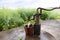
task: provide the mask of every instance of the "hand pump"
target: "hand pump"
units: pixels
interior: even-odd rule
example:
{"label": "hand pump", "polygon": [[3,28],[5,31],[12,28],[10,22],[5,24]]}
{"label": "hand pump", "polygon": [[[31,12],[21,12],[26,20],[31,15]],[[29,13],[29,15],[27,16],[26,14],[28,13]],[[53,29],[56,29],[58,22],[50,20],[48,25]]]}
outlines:
{"label": "hand pump", "polygon": [[[39,20],[41,15],[42,15],[42,10],[51,11],[55,9],[60,9],[60,7],[56,7],[51,9],[47,9],[39,7],[37,8],[37,12],[34,16],[35,23],[34,26],[34,35],[40,35],[41,33],[41,24]],[[39,10],[40,8],[40,12]]]}
{"label": "hand pump", "polygon": [[[39,8],[37,8],[37,12],[34,16],[35,21],[34,28],[34,35],[40,35],[41,27],[41,25],[39,21],[41,13],[42,13],[42,9],[39,10]],[[40,11],[40,12],[39,13],[39,11]]]}

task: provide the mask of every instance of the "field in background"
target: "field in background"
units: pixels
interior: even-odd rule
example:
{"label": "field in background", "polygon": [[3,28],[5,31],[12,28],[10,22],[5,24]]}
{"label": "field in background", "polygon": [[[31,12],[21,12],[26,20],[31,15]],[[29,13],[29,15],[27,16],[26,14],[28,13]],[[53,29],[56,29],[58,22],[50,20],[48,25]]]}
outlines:
{"label": "field in background", "polygon": [[[21,26],[29,21],[36,12],[36,9],[28,9],[22,8],[16,9],[12,9],[2,8],[4,9],[0,9],[0,31],[5,30],[11,29],[12,28]],[[55,11],[43,11],[43,14],[41,16],[41,20],[56,19],[60,18],[60,11],[59,14],[57,11],[56,13],[56,9]]]}

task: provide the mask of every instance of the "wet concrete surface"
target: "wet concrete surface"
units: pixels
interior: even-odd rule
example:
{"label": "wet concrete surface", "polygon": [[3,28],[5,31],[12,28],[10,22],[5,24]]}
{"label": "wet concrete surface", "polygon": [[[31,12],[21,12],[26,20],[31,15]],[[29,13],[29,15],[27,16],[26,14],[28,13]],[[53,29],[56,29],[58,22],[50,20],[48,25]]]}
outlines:
{"label": "wet concrete surface", "polygon": [[40,23],[42,23],[41,27],[42,25],[42,30],[44,30],[49,33],[53,35],[56,39],[56,40],[60,40],[60,19],[56,19],[58,20],[49,20],[51,21],[48,20]]}
{"label": "wet concrete surface", "polygon": [[55,37],[54,37],[49,33],[45,31],[41,31],[41,35],[39,36],[28,36],[27,35],[26,40],[56,40]]}
{"label": "wet concrete surface", "polygon": [[[48,37],[48,39],[46,39],[47,40],[49,39],[49,40],[55,40],[56,39],[56,40],[60,40],[60,19],[57,20],[46,20],[46,21],[43,21],[41,22],[41,30],[43,30],[43,31],[41,31],[41,35],[43,36],[41,37],[42,39],[41,40],[45,40],[46,37]],[[20,27],[20,28],[14,28],[6,31],[2,31],[2,32],[0,32],[0,40],[19,40],[20,37],[23,38],[23,40],[26,39],[27,40],[27,38],[30,38],[31,39],[32,37],[31,38],[30,37],[26,37],[25,33],[24,28]],[[36,36],[37,40],[39,40],[39,38],[38,38]],[[44,36],[45,36],[45,37]],[[35,38],[35,37],[34,37]],[[33,39],[32,40],[33,40]],[[35,40],[36,40],[36,39]]]}

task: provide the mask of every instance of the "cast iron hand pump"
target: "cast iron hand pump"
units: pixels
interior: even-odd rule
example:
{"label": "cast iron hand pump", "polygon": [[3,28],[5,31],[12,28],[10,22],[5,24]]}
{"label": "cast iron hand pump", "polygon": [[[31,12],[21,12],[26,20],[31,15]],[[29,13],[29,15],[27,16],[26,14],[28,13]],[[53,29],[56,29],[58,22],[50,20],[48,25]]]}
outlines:
{"label": "cast iron hand pump", "polygon": [[[40,15],[42,15],[42,10],[51,11],[55,9],[60,9],[60,7],[56,7],[51,9],[47,9],[39,7],[37,8],[37,12],[34,16],[35,23],[34,26],[34,35],[40,35],[41,27],[41,25],[39,21]],[[40,9],[40,13],[39,11]]]}

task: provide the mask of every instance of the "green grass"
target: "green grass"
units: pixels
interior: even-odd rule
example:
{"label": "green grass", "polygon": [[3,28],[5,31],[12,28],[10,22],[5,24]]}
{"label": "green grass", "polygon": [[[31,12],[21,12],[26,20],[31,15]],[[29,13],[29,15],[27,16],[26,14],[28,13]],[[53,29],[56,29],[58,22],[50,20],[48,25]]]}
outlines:
{"label": "green grass", "polygon": [[22,36],[21,38],[20,36],[18,40],[22,40]]}
{"label": "green grass", "polygon": [[[14,9],[10,9],[4,8],[5,9],[0,9],[0,30],[7,30],[12,28],[21,26],[29,21],[36,12],[36,9],[29,9],[21,8],[12,10]],[[41,14],[41,18],[42,20],[51,19],[56,19],[60,18],[60,13],[58,13],[54,11],[48,12],[50,11],[43,11],[42,16]],[[31,22],[32,22],[32,21],[31,20]],[[33,21],[33,23],[34,23],[34,22]]]}

